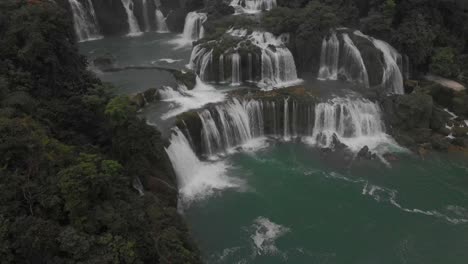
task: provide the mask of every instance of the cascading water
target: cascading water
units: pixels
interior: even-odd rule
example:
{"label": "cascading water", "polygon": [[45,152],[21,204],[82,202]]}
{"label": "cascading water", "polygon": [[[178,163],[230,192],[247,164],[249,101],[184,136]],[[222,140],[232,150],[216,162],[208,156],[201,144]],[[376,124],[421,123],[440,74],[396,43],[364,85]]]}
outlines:
{"label": "cascading water", "polygon": [[142,5],[143,11],[142,9],[143,15],[143,17],[145,25],[145,32],[149,32],[151,29],[151,24],[149,16],[149,13],[148,13],[150,9],[148,5],[148,0],[142,0]]}
{"label": "cascading water", "polygon": [[374,152],[379,152],[378,148],[388,145],[393,146],[397,146],[393,139],[385,133],[385,127],[381,117],[381,112],[379,106],[374,103],[364,99],[336,98],[330,101],[318,104],[315,110],[315,122],[312,136],[307,140],[314,145],[327,148],[334,147],[334,137],[355,152],[359,151],[362,147],[367,146]]}
{"label": "cascading water", "polygon": [[202,124],[202,144],[204,152],[208,157],[212,157],[217,154],[229,152],[235,147],[248,142],[253,139],[260,137],[264,135],[263,106],[261,102],[253,100],[247,101],[240,101],[235,99],[225,104],[216,106],[213,110],[204,110],[198,114]]}
{"label": "cascading water", "polygon": [[129,28],[129,31],[128,36],[138,36],[142,34],[140,27],[136,18],[134,14],[134,4],[133,0],[121,0],[122,3],[125,9],[127,16]]}
{"label": "cascading water", "polygon": [[343,33],[344,46],[344,50],[343,50],[341,67],[339,71],[341,75],[345,77],[349,81],[357,81],[362,84],[367,88],[369,88],[369,79],[366,67],[360,52],[351,39],[347,33]]}
{"label": "cascading water", "polygon": [[320,67],[318,77],[319,80],[337,80],[338,78],[339,51],[340,44],[337,36],[334,31],[329,38],[322,41],[322,45]]}
{"label": "cascading water", "polygon": [[364,38],[372,42],[375,47],[383,53],[384,58],[385,62],[385,66],[383,75],[382,80],[382,85],[388,93],[400,94],[404,94],[404,78],[402,72],[404,67],[399,65],[403,63],[402,57],[391,45],[381,40],[378,40],[368,36],[359,31],[354,31],[354,35]]}
{"label": "cascading water", "polygon": [[183,34],[183,38],[188,42],[196,41],[197,40],[201,39],[204,35],[204,31],[203,24],[207,19],[207,15],[203,13],[191,12],[186,16]]}
{"label": "cascading water", "polygon": [[74,27],[77,37],[79,41],[84,41],[97,39],[102,37],[99,32],[96,15],[94,9],[92,2],[88,0],[88,5],[89,13],[86,9],[78,0],[68,0],[73,14]]}
{"label": "cascading water", "polygon": [[231,55],[232,69],[232,75],[231,85],[236,86],[240,85],[241,83],[241,76],[240,55],[237,53],[235,53]]}
{"label": "cascading water", "polygon": [[[294,59],[292,54],[285,45],[285,36],[276,37],[267,32],[254,32],[247,36],[247,30],[239,30],[230,30],[226,33],[237,38],[239,42],[235,48],[227,50],[216,58],[207,59],[208,54],[213,55],[213,49],[207,47],[205,42],[194,47],[190,61],[189,68],[195,71],[198,75],[207,77],[203,81],[218,82],[222,83],[230,79],[233,85],[238,85],[247,82],[256,82],[258,86],[264,89],[269,89],[288,86],[296,84],[300,82],[298,78]],[[241,43],[250,43],[247,45],[254,46],[251,50],[244,51]],[[211,67],[201,67],[206,63],[210,63]],[[231,71],[225,71],[225,67],[230,67]],[[207,42],[216,45],[216,41]],[[211,65],[213,61],[217,61],[216,65]],[[246,65],[247,69],[243,69]],[[240,55],[241,53],[246,55]]]}
{"label": "cascading water", "polygon": [[230,5],[232,6],[236,9],[236,13],[255,13],[263,11],[268,11],[272,9],[277,6],[277,1],[275,0],[232,0]]}
{"label": "cascading water", "polygon": [[178,128],[175,128],[170,139],[170,146],[166,150],[175,172],[177,179],[183,205],[189,204],[193,200],[205,198],[215,191],[227,188],[234,188],[239,186],[239,181],[236,181],[225,176],[227,166],[223,163],[209,163],[201,162],[192,149],[189,142],[182,131]]}
{"label": "cascading water", "polygon": [[166,19],[160,9],[156,9],[155,11],[156,25],[158,34],[159,33],[168,33],[169,31],[169,30],[166,23]]}
{"label": "cascading water", "polygon": [[376,48],[382,51],[386,65],[384,71],[382,85],[386,88],[389,93],[400,94],[404,94],[404,85],[403,76],[400,68],[398,62],[402,60],[401,55],[392,47],[387,43],[381,40],[373,39],[373,42]]}

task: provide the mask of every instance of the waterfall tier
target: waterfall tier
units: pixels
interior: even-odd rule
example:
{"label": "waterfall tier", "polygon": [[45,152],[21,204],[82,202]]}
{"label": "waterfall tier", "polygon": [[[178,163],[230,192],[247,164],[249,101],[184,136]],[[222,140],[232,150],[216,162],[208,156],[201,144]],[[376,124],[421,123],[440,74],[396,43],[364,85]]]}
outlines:
{"label": "waterfall tier", "polygon": [[196,41],[203,38],[204,36],[204,30],[203,23],[207,21],[207,16],[205,13],[191,12],[186,16],[183,34],[183,37],[185,41],[190,43],[194,41]]}
{"label": "waterfall tier", "polygon": [[189,68],[193,69],[201,78],[204,82],[221,83],[230,83],[233,85],[239,85],[243,83],[255,83],[260,87],[266,89],[270,89],[278,87],[283,87],[301,82],[298,78],[294,59],[292,54],[286,46],[289,38],[285,35],[276,38],[272,33],[255,31],[249,34],[246,30],[229,30],[221,39],[205,42],[195,46],[192,52]]}
{"label": "waterfall tier", "polygon": [[259,138],[266,136],[288,141],[294,138],[301,138],[312,145],[324,148],[332,148],[339,142],[346,145],[353,152],[358,152],[363,146],[368,146],[370,150],[379,153],[385,153],[390,146],[396,149],[397,145],[390,136],[386,134],[385,126],[381,118],[381,112],[378,105],[365,99],[336,98],[326,102],[317,103],[296,99],[286,98],[279,100],[270,99],[254,100],[247,100],[233,99],[225,103],[214,105],[189,115],[190,119],[185,122],[190,125],[188,130],[191,138],[200,143],[194,146],[196,152],[203,156],[210,158],[232,152],[236,148]]}
{"label": "waterfall tier", "polygon": [[126,12],[127,16],[128,23],[129,29],[128,36],[137,36],[142,34],[140,27],[134,13],[134,4],[133,0],[121,0]]}
{"label": "waterfall tier", "polygon": [[277,6],[277,1],[275,0],[232,0],[230,5],[234,7],[236,9],[236,13],[240,14],[243,13],[255,13],[263,11],[268,11],[272,9]]}
{"label": "waterfall tier", "polygon": [[91,0],[87,0],[87,5],[86,7],[77,0],[68,0],[70,5],[73,16],[74,27],[77,37],[79,41],[86,41],[96,39],[98,39],[102,37],[99,31],[99,28],[95,11]]}
{"label": "waterfall tier", "polygon": [[[364,35],[358,31],[352,32],[346,29],[341,29],[332,32],[323,39],[318,80],[337,80],[339,79],[359,84],[363,87],[368,88],[372,86],[380,86],[386,93],[393,94],[404,94],[402,70],[404,70],[402,57],[396,50],[387,43]],[[378,83],[370,80],[379,80]],[[376,66],[381,70],[375,70]],[[374,75],[379,74],[380,78]],[[374,52],[378,52],[377,56]]]}

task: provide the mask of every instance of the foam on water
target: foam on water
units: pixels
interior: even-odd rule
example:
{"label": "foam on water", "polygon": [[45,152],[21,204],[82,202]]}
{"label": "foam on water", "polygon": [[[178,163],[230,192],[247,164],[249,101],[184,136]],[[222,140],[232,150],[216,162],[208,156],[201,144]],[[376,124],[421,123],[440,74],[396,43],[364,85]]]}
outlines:
{"label": "foam on water", "polygon": [[263,217],[259,217],[254,220],[253,226],[254,234],[250,237],[253,241],[254,245],[254,250],[256,255],[271,255],[279,253],[275,243],[277,239],[283,236],[291,230],[286,227],[280,225],[273,222],[267,218]]}
{"label": "foam on water", "polygon": [[182,59],[175,59],[165,58],[161,58],[163,59],[159,59],[158,61],[163,62],[170,64],[174,64],[173,63],[182,61]]}
{"label": "foam on water", "polygon": [[340,174],[335,172],[330,173],[325,175],[325,177],[344,181],[356,184],[362,185],[362,195],[370,197],[377,202],[386,202],[392,205],[402,211],[407,213],[420,214],[434,217],[442,219],[452,224],[459,224],[468,223],[468,215],[465,213],[467,212],[465,208],[458,206],[450,205],[446,207],[445,214],[437,210],[426,210],[415,208],[406,208],[397,200],[398,196],[398,191],[393,189],[388,188],[372,184],[367,180],[359,178],[355,179],[351,179],[344,176]]}
{"label": "foam on water", "polygon": [[204,83],[197,77],[196,85],[193,90],[189,90],[184,86],[179,86],[176,90],[170,87],[166,87],[162,89],[163,101],[173,103],[173,107],[166,113],[162,115],[162,119],[165,120],[176,116],[187,111],[200,108],[207,104],[212,103],[221,102],[225,100],[225,94],[217,90],[213,87]]}

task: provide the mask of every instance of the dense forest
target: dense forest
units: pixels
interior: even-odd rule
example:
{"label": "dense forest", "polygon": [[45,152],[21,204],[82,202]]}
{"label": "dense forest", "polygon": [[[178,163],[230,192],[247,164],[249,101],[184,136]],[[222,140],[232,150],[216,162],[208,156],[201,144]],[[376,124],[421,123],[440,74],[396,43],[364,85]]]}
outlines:
{"label": "dense forest", "polygon": [[65,11],[52,1],[14,1],[0,2],[0,157],[0,257],[2,263],[199,263],[198,253],[188,238],[184,222],[177,212],[177,191],[174,177],[166,158],[162,141],[158,132],[136,117],[135,109],[126,97],[112,97],[112,87],[102,83],[86,69],[88,63],[78,52],[71,20]]}

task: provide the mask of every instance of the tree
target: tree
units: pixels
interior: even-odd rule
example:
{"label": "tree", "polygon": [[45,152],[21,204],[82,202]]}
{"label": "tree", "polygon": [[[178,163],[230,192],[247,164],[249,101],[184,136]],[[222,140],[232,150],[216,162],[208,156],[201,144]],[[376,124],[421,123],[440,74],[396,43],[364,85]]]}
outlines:
{"label": "tree", "polygon": [[460,68],[456,60],[455,52],[452,48],[448,47],[442,48],[436,48],[434,54],[431,59],[431,63],[429,67],[431,72],[442,76],[450,78],[457,77],[460,72]]}

